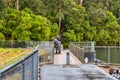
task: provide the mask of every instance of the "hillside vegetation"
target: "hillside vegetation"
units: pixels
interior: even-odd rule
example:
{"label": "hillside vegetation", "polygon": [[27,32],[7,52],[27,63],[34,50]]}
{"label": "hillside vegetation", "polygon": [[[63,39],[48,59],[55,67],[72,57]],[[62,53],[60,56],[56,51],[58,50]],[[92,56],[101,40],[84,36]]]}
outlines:
{"label": "hillside vegetation", "polygon": [[115,46],[116,45],[120,45],[120,0],[0,0],[0,40],[28,40],[26,41],[35,40],[42,41],[51,40],[51,38],[57,36],[55,35],[60,34],[62,38],[62,43],[66,46],[68,46],[69,42],[82,41],[95,41],[96,46],[97,45],[111,45]]}

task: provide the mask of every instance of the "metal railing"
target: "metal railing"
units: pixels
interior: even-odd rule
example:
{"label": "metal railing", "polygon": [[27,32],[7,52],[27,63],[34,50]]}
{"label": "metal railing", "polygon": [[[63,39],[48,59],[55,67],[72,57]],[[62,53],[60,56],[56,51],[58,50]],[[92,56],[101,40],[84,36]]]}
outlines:
{"label": "metal railing", "polygon": [[40,42],[39,45],[39,50],[38,48],[39,52],[39,62],[49,62],[53,63],[53,59],[54,55],[53,52],[54,54],[54,46],[53,42]]}
{"label": "metal railing", "polygon": [[95,46],[96,54],[96,58],[101,60],[107,63],[112,64],[120,64],[120,46]]}
{"label": "metal railing", "polygon": [[84,49],[84,52],[95,52],[94,43],[95,42],[72,42],[73,44]]}
{"label": "metal railing", "polygon": [[[1,63],[0,66],[0,70],[5,67],[21,59],[30,54],[31,54],[31,51],[37,46],[39,42],[37,41],[19,41],[7,40],[4,40],[0,41],[0,49],[4,50],[5,51],[1,54],[0,55],[1,56],[5,56],[2,58],[0,58],[0,62],[1,60],[3,62],[4,60],[6,61],[3,63]],[[14,55],[10,55],[15,57],[9,58],[7,57],[10,57],[4,53],[7,53],[12,54],[11,51],[11,49],[12,51],[13,49],[15,54]],[[25,50],[26,51],[27,49],[27,52],[24,53],[22,52],[19,54],[18,55],[17,54],[19,50]],[[13,56],[15,55],[16,53],[17,56]],[[5,58],[7,58],[7,59],[5,60]],[[10,60],[6,60],[8,59],[9,59]]]}
{"label": "metal railing", "polygon": [[77,43],[71,43],[70,46],[70,48],[69,48],[72,53],[83,63],[84,63],[84,49],[81,47],[77,45],[75,44]]}
{"label": "metal railing", "polygon": [[11,48],[15,49],[20,48],[27,49],[25,48],[30,48],[34,49],[34,51],[28,54],[29,53],[23,53],[26,54],[26,58],[24,55],[24,57],[18,56],[17,58],[21,58],[20,59],[16,59],[16,56],[14,59],[13,59],[6,63],[12,62],[10,61],[14,60],[15,62],[9,65],[0,65],[4,67],[3,69],[0,69],[0,80],[38,80],[38,63],[49,62],[53,62],[53,55],[54,57],[53,50],[53,42],[48,42],[32,41],[11,41],[5,40],[7,41],[0,41],[0,47],[7,49],[5,48]]}
{"label": "metal railing", "polygon": [[39,78],[37,77],[38,71],[38,50],[33,51],[30,55],[29,55],[21,60],[16,62],[13,64],[4,68],[5,69],[0,70],[0,80],[36,80]]}
{"label": "metal railing", "polygon": [[0,47],[5,48],[23,48],[32,47],[32,48],[37,46],[35,45],[37,45],[41,42],[39,41],[29,41],[15,40],[0,40]]}
{"label": "metal railing", "polygon": [[83,63],[94,62],[95,60],[95,53],[94,42],[72,42],[70,45],[70,51],[77,57],[78,57],[79,60]]}

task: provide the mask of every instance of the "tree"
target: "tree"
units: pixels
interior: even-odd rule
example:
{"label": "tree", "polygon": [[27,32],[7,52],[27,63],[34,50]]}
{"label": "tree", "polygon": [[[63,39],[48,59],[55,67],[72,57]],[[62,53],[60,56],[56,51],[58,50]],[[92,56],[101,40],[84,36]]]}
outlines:
{"label": "tree", "polygon": [[83,0],[78,0],[78,4],[81,5],[82,5]]}
{"label": "tree", "polygon": [[20,10],[22,10],[26,8],[29,8],[33,13],[38,15],[39,14],[45,13],[43,12],[42,12],[44,8],[42,7],[44,6],[41,0],[19,0],[20,6]]}
{"label": "tree", "polygon": [[64,40],[62,42],[64,43],[64,47],[68,47],[69,46],[69,42],[73,42],[74,41],[75,43],[76,39],[76,33],[75,35],[74,30],[67,30],[67,31],[63,33],[63,36]]}
{"label": "tree", "polygon": [[117,43],[119,38],[118,35],[118,30],[119,26],[116,18],[111,12],[107,11],[106,12],[107,17],[106,24],[106,30],[109,30],[110,36],[111,38],[112,39],[108,40],[110,45],[116,45],[116,43]]}
{"label": "tree", "polygon": [[92,40],[96,42],[97,45],[116,45],[116,44],[118,41],[118,25],[117,20],[113,14],[107,10],[109,6],[109,10],[111,7],[110,3],[107,7],[107,9],[105,5],[107,5],[107,3],[113,2],[112,0],[108,1],[109,0],[103,1],[105,0],[98,0],[86,1],[84,0],[83,5],[84,6],[86,7],[87,12],[89,16],[89,20],[91,29],[91,31],[93,34],[93,38]]}
{"label": "tree", "polygon": [[4,0],[0,0],[0,12],[2,12],[5,7],[6,9],[5,1]]}
{"label": "tree", "polygon": [[12,0],[6,0],[7,7],[10,7],[11,6],[11,2],[10,1]]}
{"label": "tree", "polygon": [[6,15],[5,14],[4,22],[6,23],[3,28],[2,33],[6,36],[4,37],[8,40],[12,39],[13,40],[27,40],[25,41],[33,40],[37,40],[42,41],[49,40],[52,34],[52,36],[56,35],[56,33],[54,31],[57,26],[56,24],[52,24],[47,18],[37,15],[32,14],[32,12],[28,9],[22,10],[24,11],[19,11],[12,9],[8,9],[8,11]]}
{"label": "tree", "polygon": [[15,0],[15,6],[16,10],[19,10],[19,0]]}
{"label": "tree", "polygon": [[[96,45],[114,45],[118,44],[118,39],[119,35],[118,34],[120,21],[120,16],[119,12],[120,7],[119,6],[120,0],[115,0],[117,1],[111,0],[2,0],[0,4],[0,10],[2,14],[0,12],[0,20],[2,20],[2,24],[3,28],[1,29],[1,33],[4,35],[5,39],[9,39],[20,40],[20,39],[25,40],[42,40],[42,41],[46,40],[50,40],[51,37],[55,37],[58,34],[60,34],[65,45],[68,46],[70,40],[71,41],[95,41]],[[8,4],[8,6],[13,9],[6,9],[6,6],[5,1],[10,4]],[[14,9],[18,9],[19,7],[19,11],[14,10]],[[18,5],[19,3],[20,1],[20,5]]]}
{"label": "tree", "polygon": [[98,45],[116,45],[116,42],[118,42],[118,34],[117,29],[118,31],[118,25],[117,20],[113,14],[108,11],[107,11],[102,10],[101,12],[101,8],[99,11],[99,9],[93,12],[92,10],[92,13],[89,14],[90,17],[89,17],[91,21],[90,22],[91,28],[93,33],[94,30],[94,36],[93,40],[97,42],[95,43]]}
{"label": "tree", "polygon": [[2,32],[3,27],[2,22],[3,24],[3,20],[0,20],[0,40],[5,40],[5,38]]}
{"label": "tree", "polygon": [[86,12],[84,8],[78,5],[76,5],[72,8],[71,9],[70,11],[66,11],[65,15],[64,13],[65,17],[65,18],[63,22],[65,23],[63,29],[62,27],[62,31],[66,32],[66,30],[74,30],[75,33],[77,38],[76,40],[79,41],[83,41],[85,37],[84,36],[88,34],[85,34],[87,30],[88,32],[90,28],[89,23]]}
{"label": "tree", "polygon": [[6,5],[4,0],[0,0],[0,19],[2,19],[3,18],[5,14],[7,9],[6,10]]}

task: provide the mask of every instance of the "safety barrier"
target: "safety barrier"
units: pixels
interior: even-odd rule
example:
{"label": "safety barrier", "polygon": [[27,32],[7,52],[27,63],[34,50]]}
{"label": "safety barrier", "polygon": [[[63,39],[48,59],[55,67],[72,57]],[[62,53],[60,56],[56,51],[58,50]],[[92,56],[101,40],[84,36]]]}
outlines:
{"label": "safety barrier", "polygon": [[[48,42],[32,41],[28,41],[30,42],[24,41],[0,41],[0,47],[5,48],[34,48],[34,51],[25,57],[10,65],[5,67],[2,69],[0,69],[0,80],[38,80],[38,64],[44,62],[52,62],[53,60],[53,44],[52,42]],[[43,52],[43,53],[41,52],[42,50]]]}
{"label": "safety barrier", "polygon": [[69,48],[72,53],[83,63],[84,63],[84,52],[83,48],[82,48],[78,46],[73,43],[71,43],[70,46],[70,48]]}
{"label": "safety barrier", "polygon": [[37,77],[38,71],[38,50],[33,51],[30,55],[29,55],[21,60],[11,65],[4,68],[5,69],[0,70],[0,80],[37,80],[38,76]]}

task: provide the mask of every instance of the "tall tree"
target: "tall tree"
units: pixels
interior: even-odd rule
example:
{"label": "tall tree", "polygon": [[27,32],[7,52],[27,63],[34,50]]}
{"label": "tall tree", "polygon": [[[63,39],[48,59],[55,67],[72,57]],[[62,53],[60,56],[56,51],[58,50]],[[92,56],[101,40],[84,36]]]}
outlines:
{"label": "tall tree", "polygon": [[19,10],[19,0],[15,0],[15,6],[16,10]]}
{"label": "tall tree", "polygon": [[[55,36],[56,34],[55,30],[56,30],[58,26],[56,24],[52,24],[47,18],[37,15],[32,14],[32,12],[28,9],[23,10],[25,11],[19,11],[12,9],[8,9],[7,13],[4,18],[5,19],[1,22],[0,22],[1,25],[2,24],[2,22],[5,22],[4,26],[1,28],[0,28],[0,32],[1,30],[2,34],[4,34],[6,40],[11,40],[9,39],[16,40],[28,40],[26,41],[33,40],[38,40],[42,41],[49,40],[51,36]],[[0,27],[2,26],[0,25]],[[1,33],[0,35],[1,37]]]}
{"label": "tall tree", "polygon": [[5,40],[4,34],[2,33],[3,27],[2,23],[3,25],[3,20],[0,20],[0,40]]}
{"label": "tall tree", "polygon": [[10,7],[11,5],[11,4],[10,0],[6,0],[7,7]]}
{"label": "tall tree", "polygon": [[[60,15],[59,17],[59,23],[58,21],[59,29],[59,33],[60,35],[61,23],[61,17]],[[60,2],[59,14],[59,15],[63,14],[62,13],[62,9],[61,11],[62,7],[60,6],[62,6]]]}
{"label": "tall tree", "polygon": [[[116,44],[118,41],[118,25],[116,17],[110,12],[106,10],[105,5],[104,7],[104,3],[106,3],[105,1],[103,4],[103,0],[101,0],[97,2],[94,0],[90,1],[84,1],[84,5],[86,8],[89,16],[90,26],[92,30],[93,33],[94,31],[94,36],[93,40],[96,41],[97,46],[98,45],[116,45]],[[90,4],[87,4],[88,3]]]}
{"label": "tall tree", "polygon": [[78,0],[78,4],[81,5],[82,5],[83,0]]}
{"label": "tall tree", "polygon": [[0,0],[0,19],[3,18],[7,9],[5,0]]}
{"label": "tall tree", "polygon": [[23,10],[24,8],[28,8],[35,14],[42,14],[43,13],[44,15],[44,12],[41,11],[45,8],[41,7],[44,6],[41,0],[19,0],[20,7],[19,5],[20,10]]}

